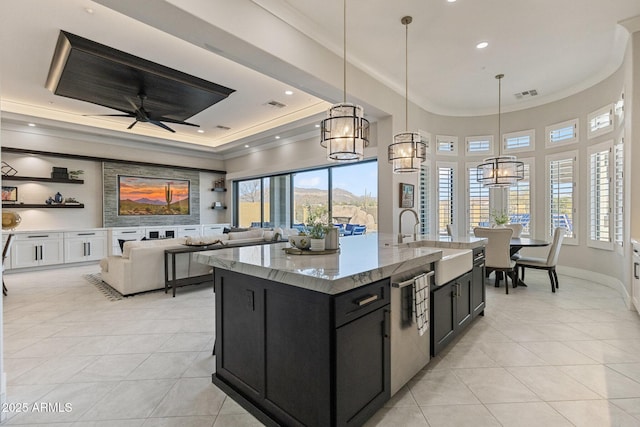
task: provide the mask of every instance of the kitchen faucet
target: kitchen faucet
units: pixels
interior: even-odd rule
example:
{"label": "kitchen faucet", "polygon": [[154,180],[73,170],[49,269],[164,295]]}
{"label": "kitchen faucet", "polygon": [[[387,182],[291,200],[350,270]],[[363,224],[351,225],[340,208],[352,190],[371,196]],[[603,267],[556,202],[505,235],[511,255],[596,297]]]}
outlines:
{"label": "kitchen faucet", "polygon": [[409,208],[402,210],[399,215],[398,226],[399,233],[398,236],[398,243],[403,243],[403,238],[405,237],[402,232],[402,217],[405,212],[409,211],[413,213],[415,217],[416,222],[414,226],[414,230],[413,237],[414,241],[416,240],[417,236],[417,229],[420,225],[421,223],[419,219],[418,213],[414,210]]}

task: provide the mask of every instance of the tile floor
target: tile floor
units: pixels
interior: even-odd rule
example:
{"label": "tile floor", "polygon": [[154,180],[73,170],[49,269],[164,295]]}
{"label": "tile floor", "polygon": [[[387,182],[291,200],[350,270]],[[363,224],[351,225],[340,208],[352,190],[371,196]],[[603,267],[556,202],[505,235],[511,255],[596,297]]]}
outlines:
{"label": "tile floor", "polygon": [[[28,413],[7,413],[7,425],[54,426],[103,426],[116,427],[181,426],[252,426],[261,424],[211,384],[214,298],[209,286],[182,288],[175,299],[160,292],[110,302],[80,275],[97,271],[96,265],[5,275],[9,296],[4,299],[4,356],[9,403],[28,403]],[[366,426],[545,426],[640,426],[640,315],[626,309],[618,292],[597,284],[560,275],[561,290],[552,295],[545,272],[527,271],[528,288],[518,288],[505,296],[503,288],[487,287],[487,316],[478,318],[465,334],[438,356],[369,421]],[[72,411],[33,411],[33,403],[70,403]]]}

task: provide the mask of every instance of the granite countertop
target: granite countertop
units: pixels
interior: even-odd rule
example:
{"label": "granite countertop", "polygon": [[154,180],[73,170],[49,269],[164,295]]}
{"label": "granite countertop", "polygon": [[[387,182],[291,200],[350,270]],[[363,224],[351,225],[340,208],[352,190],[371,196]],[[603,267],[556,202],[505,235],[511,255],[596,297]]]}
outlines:
{"label": "granite countertop", "polygon": [[329,294],[336,294],[368,284],[387,277],[421,267],[438,260],[442,257],[442,250],[432,247],[412,247],[390,243],[388,235],[373,233],[359,236],[340,237],[340,252],[335,254],[319,255],[289,255],[282,249],[291,246],[287,243],[278,243],[269,245],[219,249],[211,251],[198,252],[192,255],[194,260],[207,265]]}

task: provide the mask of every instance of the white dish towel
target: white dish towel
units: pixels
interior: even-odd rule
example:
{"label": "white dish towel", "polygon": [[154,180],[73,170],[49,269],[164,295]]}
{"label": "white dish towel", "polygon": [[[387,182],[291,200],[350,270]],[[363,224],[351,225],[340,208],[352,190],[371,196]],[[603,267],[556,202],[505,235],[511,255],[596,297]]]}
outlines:
{"label": "white dish towel", "polygon": [[414,293],[415,291],[414,300],[415,301],[414,308],[414,315],[420,337],[428,331],[429,311],[429,275],[424,274],[415,278],[414,283]]}

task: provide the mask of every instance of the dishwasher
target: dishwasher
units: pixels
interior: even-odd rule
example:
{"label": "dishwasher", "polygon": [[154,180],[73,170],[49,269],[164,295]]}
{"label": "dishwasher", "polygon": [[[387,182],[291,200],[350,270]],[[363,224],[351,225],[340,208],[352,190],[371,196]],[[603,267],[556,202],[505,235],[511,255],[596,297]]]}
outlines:
{"label": "dishwasher", "polygon": [[[434,276],[434,271],[429,265],[398,274],[391,277],[391,353],[390,357],[391,367],[391,378],[390,391],[392,396],[425,366],[430,361],[430,341],[429,306],[430,290]],[[415,285],[425,285],[424,294],[425,300],[417,302],[426,305],[426,312],[421,316],[415,312],[416,303],[415,296]],[[422,336],[419,331],[419,327],[422,328]]]}

